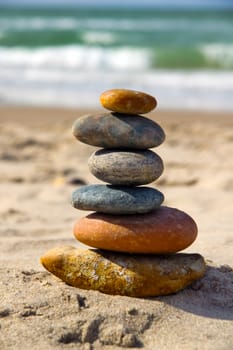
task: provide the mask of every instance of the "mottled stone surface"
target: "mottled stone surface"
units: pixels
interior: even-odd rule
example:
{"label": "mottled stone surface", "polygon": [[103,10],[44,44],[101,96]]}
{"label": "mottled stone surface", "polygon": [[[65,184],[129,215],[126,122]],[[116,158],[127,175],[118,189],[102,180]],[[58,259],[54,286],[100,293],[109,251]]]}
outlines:
{"label": "mottled stone surface", "polygon": [[156,147],[164,141],[165,137],[164,131],[158,124],[151,120],[142,116],[136,115],[129,116],[116,113],[101,113],[97,114],[91,114],[82,116],[76,120],[73,126],[73,135],[80,141],[84,143],[99,147],[108,148],[121,148],[144,149]]}
{"label": "mottled stone surface", "polygon": [[100,185],[88,185],[80,188],[73,192],[72,197],[72,205],[76,208],[82,210],[87,210],[112,214],[127,214],[146,213],[158,208],[162,204],[164,197],[162,193],[155,189],[146,187],[130,187],[122,186]]}
{"label": "mottled stone surface", "polygon": [[153,254],[175,253],[184,249],[191,245],[196,238],[197,234],[197,226],[194,220],[186,213],[177,209],[163,206],[147,214],[133,215],[115,215],[96,213],[91,214],[78,220],[74,227],[74,234],[77,240],[92,247],[109,250],[132,253]]}
{"label": "mottled stone surface", "polygon": [[119,185],[134,186],[148,184],[157,179],[163,173],[163,163],[161,158],[155,153],[149,150],[140,151],[124,150],[117,149],[113,150],[108,150],[102,149],[93,153],[88,162],[89,168],[92,174],[102,181],[115,185]]}
{"label": "mottled stone surface", "polygon": [[156,99],[152,96],[145,93],[133,90],[121,89],[113,89],[103,92],[100,97],[100,101],[103,107],[112,111],[121,113],[130,114],[143,114],[147,113],[151,111],[156,107],[157,103]]}
{"label": "mottled stone surface", "polygon": [[107,294],[137,297],[156,296],[172,294],[177,292],[203,276],[206,268],[204,260],[202,256],[198,254],[176,254],[168,256],[146,256],[122,254],[115,254],[111,252],[92,250],[85,250],[79,249],[69,246],[62,246],[64,247],[54,248],[41,257],[41,262],[46,269],[70,285],[79,288],[97,290]]}

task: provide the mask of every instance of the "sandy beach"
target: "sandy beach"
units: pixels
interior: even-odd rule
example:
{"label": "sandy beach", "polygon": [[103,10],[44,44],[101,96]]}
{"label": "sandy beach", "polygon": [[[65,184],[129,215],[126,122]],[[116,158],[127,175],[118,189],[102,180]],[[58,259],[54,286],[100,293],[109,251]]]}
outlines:
{"label": "sandy beach", "polygon": [[198,224],[199,234],[196,241],[185,252],[202,254],[208,266],[205,277],[176,295],[141,299],[107,295],[94,291],[86,291],[68,286],[44,270],[39,261],[41,255],[49,249],[63,244],[84,247],[74,239],[72,231],[75,221],[88,213],[71,208],[70,201],[72,191],[83,184],[100,183],[89,171],[87,163],[88,158],[95,148],[78,142],[72,135],[71,128],[75,119],[92,110],[18,107],[0,107],[1,146],[0,151],[0,191],[1,195],[0,212],[0,241],[1,245],[0,264],[0,350],[31,349],[83,349],[87,350],[133,348],[141,348],[151,350],[233,350],[233,238],[232,234],[233,222],[233,117],[233,113],[186,111],[158,111],[147,115],[162,126],[167,134],[165,143],[154,150],[164,159],[165,173],[151,185],[165,194],[165,205],[178,208],[190,214]]}

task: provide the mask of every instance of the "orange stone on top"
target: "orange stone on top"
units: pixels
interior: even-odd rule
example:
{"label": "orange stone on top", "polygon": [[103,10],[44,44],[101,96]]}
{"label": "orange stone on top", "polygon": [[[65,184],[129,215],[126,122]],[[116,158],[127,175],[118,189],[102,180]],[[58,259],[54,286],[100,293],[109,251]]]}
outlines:
{"label": "orange stone on top", "polygon": [[129,253],[152,254],[159,254],[174,253],[184,249],[191,245],[196,238],[197,234],[197,226],[194,220],[187,214],[177,209],[163,206],[147,214],[133,215],[115,215],[96,213],[91,214],[78,220],[74,228],[74,234],[77,240],[89,246],[102,249]]}
{"label": "orange stone on top", "polygon": [[145,93],[133,90],[121,89],[114,89],[103,92],[100,97],[100,101],[103,107],[109,110],[120,113],[129,114],[143,114],[148,113],[156,107],[157,103],[156,99],[152,96]]}

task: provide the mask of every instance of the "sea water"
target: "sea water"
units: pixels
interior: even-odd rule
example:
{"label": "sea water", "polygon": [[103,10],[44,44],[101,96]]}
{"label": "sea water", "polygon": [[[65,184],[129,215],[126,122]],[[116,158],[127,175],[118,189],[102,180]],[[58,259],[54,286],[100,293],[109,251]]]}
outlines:
{"label": "sea water", "polygon": [[99,107],[98,96],[105,90],[113,88],[127,88],[146,91],[158,98],[160,108],[177,108],[227,110],[233,110],[233,10],[214,10],[198,9],[194,10],[176,9],[97,8],[34,8],[11,8],[0,8],[0,104],[82,107]]}

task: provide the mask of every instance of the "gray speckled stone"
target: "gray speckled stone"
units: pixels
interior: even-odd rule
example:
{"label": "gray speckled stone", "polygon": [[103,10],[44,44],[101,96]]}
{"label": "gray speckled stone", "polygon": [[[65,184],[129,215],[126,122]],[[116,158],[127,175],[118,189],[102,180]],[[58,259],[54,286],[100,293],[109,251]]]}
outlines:
{"label": "gray speckled stone", "polygon": [[165,137],[163,129],[155,122],[139,115],[127,115],[115,113],[101,113],[93,115],[86,115],[76,120],[73,126],[73,135],[80,141],[84,143],[99,147],[108,148],[120,148],[143,149],[152,148],[158,146],[164,141]]}
{"label": "gray speckled stone", "polygon": [[122,186],[100,185],[88,185],[80,188],[73,192],[72,197],[72,206],[81,210],[87,210],[111,214],[128,214],[147,213],[157,208],[162,204],[164,197],[162,193],[155,189],[147,187],[132,187]]}
{"label": "gray speckled stone", "polygon": [[110,184],[115,185],[134,186],[147,184],[152,182],[158,178],[163,172],[163,163],[161,158],[155,153],[149,150],[140,151],[120,150],[107,150],[103,149],[95,152],[89,159],[88,163],[91,173],[99,179]]}

